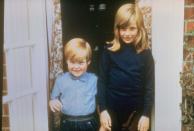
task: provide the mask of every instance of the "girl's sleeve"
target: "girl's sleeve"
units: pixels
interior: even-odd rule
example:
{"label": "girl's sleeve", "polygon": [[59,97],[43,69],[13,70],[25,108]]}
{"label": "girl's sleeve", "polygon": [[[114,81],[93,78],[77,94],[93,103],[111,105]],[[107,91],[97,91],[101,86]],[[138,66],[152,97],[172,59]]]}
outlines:
{"label": "girl's sleeve", "polygon": [[101,111],[106,110],[106,93],[107,79],[108,73],[110,62],[109,53],[108,55],[108,51],[109,50],[105,49],[102,54],[100,58],[99,67],[98,79],[97,84],[97,99],[99,107],[100,112],[103,112]]}
{"label": "girl's sleeve", "polygon": [[51,99],[53,100],[54,99],[58,99],[58,98],[60,94],[60,81],[58,77],[55,81],[55,83],[53,89],[51,93]]}
{"label": "girl's sleeve", "polygon": [[144,80],[145,84],[144,97],[144,106],[143,115],[148,116],[150,116],[152,108],[154,101],[154,96],[155,80],[155,71],[154,60],[152,55],[151,50],[147,50],[145,56],[146,56],[145,59],[146,63],[145,64],[145,82]]}

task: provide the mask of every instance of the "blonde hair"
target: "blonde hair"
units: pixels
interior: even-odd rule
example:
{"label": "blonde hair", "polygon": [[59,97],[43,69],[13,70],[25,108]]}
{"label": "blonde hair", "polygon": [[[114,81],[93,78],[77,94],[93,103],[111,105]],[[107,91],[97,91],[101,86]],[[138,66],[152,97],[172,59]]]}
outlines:
{"label": "blonde hair", "polygon": [[135,20],[138,29],[138,33],[134,43],[135,48],[138,53],[139,53],[145,49],[149,48],[147,32],[146,31],[144,24],[143,16],[141,11],[137,4],[123,4],[118,10],[115,17],[114,30],[114,39],[110,42],[106,42],[112,44],[114,44],[108,50],[115,51],[119,50],[121,45],[120,46],[119,35],[119,29],[121,28],[128,27],[130,25],[131,21]]}
{"label": "blonde hair", "polygon": [[88,63],[91,59],[92,53],[91,48],[88,42],[81,38],[74,38],[72,39],[66,43],[66,44],[64,48],[64,55],[66,60],[70,60],[74,62],[83,62],[81,61],[86,60]]}

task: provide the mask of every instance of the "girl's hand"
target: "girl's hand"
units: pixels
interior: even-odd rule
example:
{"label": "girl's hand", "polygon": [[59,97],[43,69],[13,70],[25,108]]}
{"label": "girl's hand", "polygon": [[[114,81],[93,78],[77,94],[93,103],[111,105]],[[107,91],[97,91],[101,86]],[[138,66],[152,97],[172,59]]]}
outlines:
{"label": "girl's hand", "polygon": [[105,127],[101,126],[100,127],[99,131],[107,131],[107,129]]}
{"label": "girl's hand", "polygon": [[57,99],[53,99],[55,100],[50,100],[49,103],[49,105],[51,109],[51,111],[55,112],[56,111],[60,111],[62,107],[62,103]]}
{"label": "girl's hand", "polygon": [[148,131],[149,127],[149,118],[145,116],[141,116],[141,117],[138,123],[138,131]]}
{"label": "girl's hand", "polygon": [[[110,115],[108,114],[107,110],[105,110],[100,113],[100,123],[101,123],[101,128],[100,129],[102,128],[103,129],[103,128],[109,131],[111,130],[111,126],[113,125],[111,124],[111,118],[110,118]],[[101,131],[101,130],[100,131]],[[102,130],[103,131],[103,130]]]}

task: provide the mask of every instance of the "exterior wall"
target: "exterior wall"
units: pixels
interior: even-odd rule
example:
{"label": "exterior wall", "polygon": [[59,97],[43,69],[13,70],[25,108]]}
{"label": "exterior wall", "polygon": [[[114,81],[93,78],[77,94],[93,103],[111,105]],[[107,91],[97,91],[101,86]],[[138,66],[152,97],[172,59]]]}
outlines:
{"label": "exterior wall", "polygon": [[[10,131],[9,124],[9,113],[8,104],[3,104],[2,115],[2,131]],[[3,96],[7,95],[7,84],[6,69],[6,65],[5,56],[4,54],[3,61]]]}

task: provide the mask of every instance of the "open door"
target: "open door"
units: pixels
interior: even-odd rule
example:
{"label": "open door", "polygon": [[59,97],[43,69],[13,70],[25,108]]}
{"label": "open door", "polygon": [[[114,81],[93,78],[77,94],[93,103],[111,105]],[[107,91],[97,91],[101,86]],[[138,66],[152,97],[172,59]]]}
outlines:
{"label": "open door", "polygon": [[45,0],[5,0],[4,23],[5,23],[4,30],[4,47],[7,65],[7,73],[8,95],[3,97],[3,103],[9,103],[10,131],[48,131],[48,120],[47,97],[47,88],[48,78],[47,74],[48,70],[47,45],[46,23]]}

